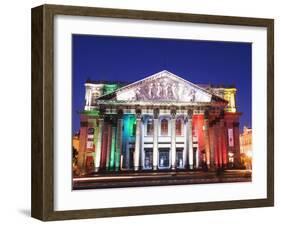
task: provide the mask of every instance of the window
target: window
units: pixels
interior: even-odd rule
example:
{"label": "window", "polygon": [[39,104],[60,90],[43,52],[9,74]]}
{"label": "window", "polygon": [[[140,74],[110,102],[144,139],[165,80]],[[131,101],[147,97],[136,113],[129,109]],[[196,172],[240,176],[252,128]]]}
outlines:
{"label": "window", "polygon": [[144,159],[144,168],[147,169],[152,169],[153,159],[153,152],[152,148],[145,148],[144,151],[145,154]]}
{"label": "window", "polygon": [[168,120],[166,119],[162,119],[161,122],[161,135],[166,136],[168,135]]}
{"label": "window", "polygon": [[91,103],[92,105],[96,103],[96,99],[100,96],[99,93],[93,93],[93,94],[91,98]]}
{"label": "window", "polygon": [[159,149],[159,168],[168,168],[169,166],[169,149],[163,148],[164,149]]}
{"label": "window", "polygon": [[152,136],[153,134],[153,122],[152,118],[149,118],[147,121],[147,126],[146,135],[148,136]]}
{"label": "window", "polygon": [[234,142],[233,129],[229,128],[231,129],[228,129],[228,141],[229,147],[234,147]]}
{"label": "window", "polygon": [[95,132],[94,128],[88,128],[88,135],[94,135],[94,130]]}
{"label": "window", "polygon": [[176,122],[176,136],[182,136],[182,120],[181,119],[177,119]]}
{"label": "window", "polygon": [[87,146],[86,144],[87,149],[92,149],[94,146],[94,142],[92,141],[87,141]]}
{"label": "window", "polygon": [[183,165],[183,149],[181,148],[177,148],[176,153],[176,164],[177,168],[181,168],[185,167]]}
{"label": "window", "polygon": [[87,139],[89,141],[93,141],[94,137],[94,132],[95,132],[94,128],[88,128],[87,134],[88,132]]}

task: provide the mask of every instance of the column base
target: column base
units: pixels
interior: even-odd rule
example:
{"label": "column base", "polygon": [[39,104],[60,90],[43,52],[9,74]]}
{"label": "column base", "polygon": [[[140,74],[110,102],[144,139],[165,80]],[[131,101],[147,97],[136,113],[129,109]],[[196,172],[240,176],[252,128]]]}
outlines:
{"label": "column base", "polygon": [[189,169],[192,170],[194,169],[194,166],[193,165],[189,165]]}
{"label": "column base", "polygon": [[158,166],[153,166],[153,170],[157,170],[158,168]]}
{"label": "column base", "polygon": [[201,167],[204,172],[205,172],[209,171],[210,167],[210,165],[205,164],[204,163]]}
{"label": "column base", "polygon": [[134,166],[134,171],[137,171],[141,168],[139,166]]}
{"label": "column base", "polygon": [[95,167],[94,170],[94,172],[98,172],[99,171],[99,167]]}
{"label": "column base", "polygon": [[209,171],[215,171],[216,169],[215,165],[212,165],[208,166]]}

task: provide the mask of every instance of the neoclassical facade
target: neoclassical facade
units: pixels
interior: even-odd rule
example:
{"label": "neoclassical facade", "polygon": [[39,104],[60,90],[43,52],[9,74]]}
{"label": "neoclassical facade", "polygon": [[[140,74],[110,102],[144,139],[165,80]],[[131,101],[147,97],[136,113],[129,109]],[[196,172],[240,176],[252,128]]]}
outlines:
{"label": "neoclassical facade", "polygon": [[240,166],[239,119],[241,113],[237,112],[235,98],[236,92],[235,88],[214,87],[209,85],[196,85],[168,71],[163,71],[127,85],[110,83],[86,81],[85,86],[85,109],[80,115],[80,125],[78,165],[84,173],[111,171],[133,170],[137,171],[154,170],[158,171],[165,170],[183,170],[233,168]]}

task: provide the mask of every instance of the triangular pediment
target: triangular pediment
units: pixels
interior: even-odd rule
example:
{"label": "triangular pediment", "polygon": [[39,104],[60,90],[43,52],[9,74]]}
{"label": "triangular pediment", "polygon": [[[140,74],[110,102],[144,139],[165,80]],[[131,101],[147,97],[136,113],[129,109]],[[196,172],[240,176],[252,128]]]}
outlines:
{"label": "triangular pediment", "polygon": [[159,102],[188,102],[186,103],[195,102],[212,102],[212,94],[206,90],[176,75],[168,71],[165,70],[160,72],[128,85],[123,87],[108,95],[103,96],[98,99],[101,100],[107,99],[108,100],[125,101],[136,102],[140,101],[145,102],[152,102],[150,101]]}

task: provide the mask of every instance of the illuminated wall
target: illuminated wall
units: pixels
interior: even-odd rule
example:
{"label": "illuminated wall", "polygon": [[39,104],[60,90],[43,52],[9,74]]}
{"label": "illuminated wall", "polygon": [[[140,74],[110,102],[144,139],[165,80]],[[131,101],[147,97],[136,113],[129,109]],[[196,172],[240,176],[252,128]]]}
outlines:
{"label": "illuminated wall", "polygon": [[212,87],[208,89],[216,95],[228,101],[228,105],[225,108],[225,112],[229,112],[234,113],[237,111],[236,106],[236,95],[237,89],[233,87],[231,88],[219,87],[221,88],[214,88]]}
{"label": "illuminated wall", "polygon": [[80,116],[80,127],[79,144],[78,163],[78,167],[81,169],[85,169],[89,171],[91,171],[93,167],[93,160],[95,157],[95,153],[98,137],[99,131],[98,122],[99,112],[97,111],[84,111]]}
{"label": "illuminated wall", "polygon": [[116,84],[105,84],[104,87],[103,95],[113,92],[120,87]]}
{"label": "illuminated wall", "polygon": [[234,112],[232,113],[236,112],[236,90],[237,92],[236,88],[225,88],[224,91],[224,96],[223,98],[228,101],[228,104],[225,110],[227,111],[225,112]]}
{"label": "illuminated wall", "polygon": [[87,135],[86,150],[95,152],[95,150],[97,142],[99,130],[98,123],[99,111],[95,110],[91,110],[93,111],[87,111],[83,112],[88,116]]}

